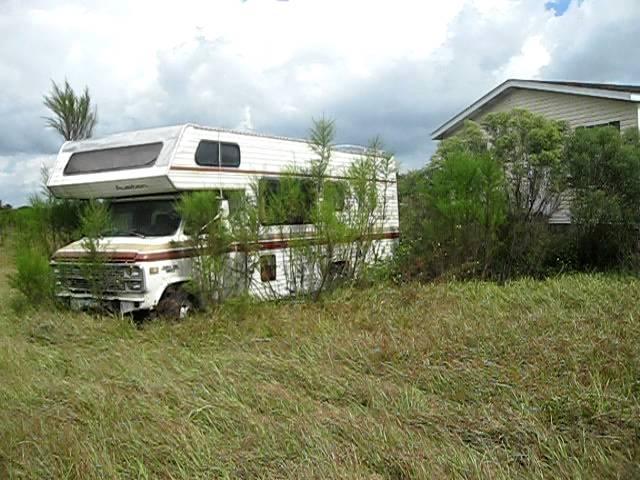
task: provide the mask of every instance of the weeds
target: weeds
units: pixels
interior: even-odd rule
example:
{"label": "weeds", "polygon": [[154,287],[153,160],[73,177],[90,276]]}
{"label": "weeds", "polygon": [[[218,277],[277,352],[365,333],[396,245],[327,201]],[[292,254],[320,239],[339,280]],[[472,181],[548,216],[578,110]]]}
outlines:
{"label": "weeds", "polygon": [[102,478],[106,477],[199,478],[630,478],[638,477],[640,416],[639,281],[630,277],[606,275],[572,275],[541,282],[524,279],[501,286],[480,282],[373,286],[366,290],[337,290],[320,303],[228,303],[210,313],[180,323],[152,322],[139,329],[124,320],[53,311],[16,315],[0,305],[0,476],[4,478]]}

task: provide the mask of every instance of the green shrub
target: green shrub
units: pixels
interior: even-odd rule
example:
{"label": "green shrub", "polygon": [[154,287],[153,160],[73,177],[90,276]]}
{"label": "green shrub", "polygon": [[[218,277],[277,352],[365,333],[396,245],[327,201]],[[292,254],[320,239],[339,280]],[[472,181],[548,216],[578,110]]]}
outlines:
{"label": "green shrub", "polygon": [[[402,235],[397,264],[398,271],[409,277],[431,278],[443,275],[458,277],[488,277],[504,280],[520,276],[541,277],[570,270],[637,269],[640,264],[638,241],[640,217],[640,136],[636,130],[620,133],[614,128],[577,129],[570,134],[566,125],[523,110],[489,114],[480,125],[469,121],[457,135],[442,141],[430,165],[423,169],[399,177],[399,192]],[[563,202],[570,205],[573,225],[557,226],[549,225],[549,220]],[[501,206],[494,211],[486,206],[498,200]],[[503,174],[498,176],[496,166]]]}
{"label": "green shrub", "polygon": [[528,222],[512,220],[504,224],[500,232],[501,244],[496,256],[497,260],[493,272],[493,277],[503,281],[514,278],[525,276],[540,278],[563,271],[572,270],[575,264],[575,245],[571,242],[573,229],[569,226],[563,229],[555,228],[549,224],[547,217],[535,218]]}
{"label": "green shrub", "polygon": [[13,227],[14,262],[15,272],[10,278],[10,285],[19,293],[14,299],[14,307],[21,309],[27,306],[35,306],[53,303],[55,283],[49,262],[52,255],[58,248],[80,237],[80,217],[84,202],[73,200],[63,200],[46,197],[33,196],[29,206],[11,211],[11,220]]}
{"label": "green shrub", "polygon": [[15,210],[13,216],[13,224],[17,243],[30,245],[50,255],[61,247],[80,237],[80,218],[85,202],[76,200],[45,198],[35,196],[31,198],[29,206]]}
{"label": "green shrub", "polygon": [[2,246],[5,242],[10,233],[14,230],[15,220],[15,211],[9,208],[5,208],[0,205],[0,246]]}
{"label": "green shrub", "polygon": [[9,276],[9,285],[17,291],[19,295],[17,302],[19,305],[23,299],[31,306],[41,306],[47,304],[53,303],[55,283],[47,254],[28,245],[18,245],[15,254],[15,273]]}
{"label": "green shrub", "polygon": [[621,267],[633,267],[637,266],[638,248],[638,226],[640,220],[640,145],[637,132],[626,132],[622,135],[613,127],[590,129],[578,129],[570,138],[567,151],[572,197],[571,211],[576,228],[576,245],[578,249],[577,260],[582,268],[596,268],[601,269]]}
{"label": "green shrub", "polygon": [[[413,178],[413,187],[421,205],[411,205],[412,217],[409,221],[417,222],[407,230],[403,230],[403,243],[398,261],[405,265],[401,269],[426,278],[431,278],[446,274],[458,277],[487,276],[491,271],[499,245],[499,230],[506,220],[507,205],[504,190],[504,176],[499,164],[488,154],[474,154],[467,151],[457,150],[439,159],[435,167],[425,172],[423,177]],[[401,218],[401,225],[407,222],[407,218]],[[402,195],[403,203],[406,197]]]}

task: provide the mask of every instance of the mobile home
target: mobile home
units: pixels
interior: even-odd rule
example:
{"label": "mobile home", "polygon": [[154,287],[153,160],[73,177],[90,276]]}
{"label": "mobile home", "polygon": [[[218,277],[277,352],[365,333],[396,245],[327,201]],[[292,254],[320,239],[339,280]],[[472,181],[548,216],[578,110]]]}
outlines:
{"label": "mobile home", "polygon": [[[154,310],[167,301],[180,303],[180,315],[185,315],[192,302],[181,287],[191,279],[194,256],[184,229],[184,223],[176,209],[176,201],[184,191],[211,190],[219,192],[224,212],[230,211],[225,192],[241,192],[256,203],[256,185],[274,185],[283,177],[307,170],[316,156],[306,140],[278,137],[188,124],[177,126],[122,133],[102,138],[65,143],[61,148],[48,182],[48,188],[58,198],[103,199],[109,203],[116,229],[103,237],[105,274],[109,281],[100,300],[109,302],[122,313],[140,310]],[[287,264],[291,241],[306,235],[312,242],[313,232],[294,224],[285,229],[267,224],[261,226],[257,246],[251,254],[260,258],[254,271],[248,272],[252,279],[249,294],[263,296],[269,292],[281,297],[297,293],[299,282],[285,273],[290,270]],[[96,301],[80,268],[86,253],[81,240],[55,251],[52,262],[57,280],[58,295],[69,300],[73,307],[89,306]],[[375,244],[378,259],[390,256],[400,234],[395,173],[374,179],[385,212],[377,217],[377,227],[371,241]],[[364,155],[362,147],[335,146],[327,170],[327,177],[336,181],[347,180],[349,167]],[[336,262],[349,262],[349,258],[336,258]]]}

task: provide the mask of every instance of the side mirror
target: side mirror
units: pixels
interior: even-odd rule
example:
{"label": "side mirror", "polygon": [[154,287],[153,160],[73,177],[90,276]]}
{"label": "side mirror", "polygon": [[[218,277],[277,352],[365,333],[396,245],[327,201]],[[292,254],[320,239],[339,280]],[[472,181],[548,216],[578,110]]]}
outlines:
{"label": "side mirror", "polygon": [[199,232],[201,234],[214,222],[219,220],[226,221],[228,220],[229,212],[229,205],[228,200],[224,199],[220,199],[220,204],[219,213],[212,219],[204,225],[201,228]]}
{"label": "side mirror", "polygon": [[220,212],[219,217],[223,219],[225,219],[229,217],[229,201],[225,199],[221,199],[220,202]]}

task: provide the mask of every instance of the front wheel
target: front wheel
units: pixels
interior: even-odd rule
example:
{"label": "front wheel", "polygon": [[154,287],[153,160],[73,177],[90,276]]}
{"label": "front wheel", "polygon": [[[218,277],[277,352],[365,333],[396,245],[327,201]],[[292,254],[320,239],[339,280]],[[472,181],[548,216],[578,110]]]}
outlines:
{"label": "front wheel", "polygon": [[182,288],[178,286],[174,287],[170,286],[166,290],[163,295],[156,308],[157,313],[159,317],[175,320],[183,320],[191,316],[195,308],[195,303],[192,296]]}

